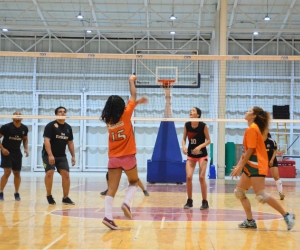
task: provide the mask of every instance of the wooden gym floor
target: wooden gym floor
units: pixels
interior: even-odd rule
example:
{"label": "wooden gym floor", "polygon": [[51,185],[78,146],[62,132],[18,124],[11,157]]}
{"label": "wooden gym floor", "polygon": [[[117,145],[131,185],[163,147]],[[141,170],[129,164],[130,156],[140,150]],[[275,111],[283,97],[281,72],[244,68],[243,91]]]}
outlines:
{"label": "wooden gym floor", "polygon": [[[22,200],[18,202],[14,200],[13,176],[11,176],[4,192],[4,201],[0,203],[0,249],[212,249],[217,250],[226,249],[270,249],[274,250],[289,249],[300,249],[300,225],[298,221],[300,217],[300,186],[299,179],[283,179],[283,186],[286,197],[283,201],[279,201],[286,210],[296,214],[296,225],[291,231],[287,231],[285,222],[279,214],[267,205],[258,204],[251,189],[247,194],[251,202],[254,215],[258,225],[258,229],[239,229],[236,225],[246,219],[241,204],[232,194],[237,181],[227,180],[208,180],[208,198],[210,209],[206,211],[200,211],[201,201],[201,194],[196,174],[194,178],[194,207],[190,210],[182,209],[186,201],[185,185],[167,184],[147,184],[145,174],[139,175],[151,195],[146,198],[139,188],[132,204],[133,220],[126,220],[120,208],[126,191],[127,184],[125,175],[123,175],[114,203],[114,214],[116,223],[122,230],[112,231],[101,223],[104,216],[104,197],[100,196],[100,192],[106,189],[105,173],[71,173],[71,185],[70,198],[77,204],[73,206],[62,205],[61,201],[62,195],[61,178],[56,172],[53,187],[53,196],[58,204],[54,206],[47,203],[43,178],[45,173],[31,173],[23,172],[20,194]],[[266,179],[266,190],[271,193],[279,200],[275,183],[272,179]]]}

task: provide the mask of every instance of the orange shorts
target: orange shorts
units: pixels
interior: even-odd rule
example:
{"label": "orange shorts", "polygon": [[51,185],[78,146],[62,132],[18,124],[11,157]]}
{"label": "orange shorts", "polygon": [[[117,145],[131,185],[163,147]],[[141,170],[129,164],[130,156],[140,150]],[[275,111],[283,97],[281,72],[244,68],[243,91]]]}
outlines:
{"label": "orange shorts", "polygon": [[136,165],[136,159],[135,155],[126,155],[128,156],[116,157],[109,158],[108,167],[110,169],[121,168],[125,171],[127,171],[133,169]]}
{"label": "orange shorts", "polygon": [[208,161],[208,156],[203,157],[199,158],[195,158],[188,156],[187,159],[188,160],[195,162],[199,162],[204,161],[202,160]]}

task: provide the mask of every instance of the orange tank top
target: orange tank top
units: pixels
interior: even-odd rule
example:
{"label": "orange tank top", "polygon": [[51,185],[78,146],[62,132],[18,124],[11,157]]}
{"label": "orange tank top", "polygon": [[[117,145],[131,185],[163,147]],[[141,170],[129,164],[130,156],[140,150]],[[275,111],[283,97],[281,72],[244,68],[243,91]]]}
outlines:
{"label": "orange tank top", "polygon": [[131,117],[133,112],[136,105],[134,100],[129,100],[123,114],[120,119],[116,124],[107,124],[108,134],[109,132],[108,143],[109,147],[108,154],[109,158],[114,157],[118,157],[136,154],[136,145],[134,136],[133,127],[131,121]]}

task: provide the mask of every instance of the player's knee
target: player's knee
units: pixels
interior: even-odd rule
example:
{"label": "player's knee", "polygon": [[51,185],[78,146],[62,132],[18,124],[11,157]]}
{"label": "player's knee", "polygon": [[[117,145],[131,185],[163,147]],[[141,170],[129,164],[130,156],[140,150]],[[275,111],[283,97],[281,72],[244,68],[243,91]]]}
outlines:
{"label": "player's knee", "polygon": [[236,189],[234,191],[235,197],[240,200],[245,199],[246,197],[246,193],[245,195],[246,190],[238,187],[236,187]]}
{"label": "player's knee", "polygon": [[129,186],[137,186],[139,181],[139,179],[135,179],[137,180],[130,180],[129,182]]}
{"label": "player's knee", "polygon": [[13,171],[14,177],[15,177],[19,178],[20,176],[20,171]]}
{"label": "player's knee", "polygon": [[65,171],[64,171],[60,173],[61,175],[64,180],[69,180],[70,178],[69,172]]}
{"label": "player's knee", "polygon": [[206,182],[205,181],[205,176],[202,176],[202,174],[199,178],[200,183]]}
{"label": "player's knee", "polygon": [[48,170],[46,173],[46,178],[52,178],[54,174],[54,170]]}
{"label": "player's knee", "polygon": [[269,200],[270,196],[270,194],[264,190],[259,191],[256,195],[256,199],[259,200],[257,201],[263,204],[267,202]]}
{"label": "player's knee", "polygon": [[189,182],[191,182],[193,178],[192,175],[187,175],[186,177],[186,181]]}

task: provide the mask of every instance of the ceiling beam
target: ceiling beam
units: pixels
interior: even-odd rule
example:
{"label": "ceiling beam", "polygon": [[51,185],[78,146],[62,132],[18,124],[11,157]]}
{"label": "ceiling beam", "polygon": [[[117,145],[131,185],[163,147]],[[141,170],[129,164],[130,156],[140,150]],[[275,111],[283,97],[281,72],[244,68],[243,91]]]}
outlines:
{"label": "ceiling beam", "polygon": [[[280,30],[283,30],[284,29],[288,19],[289,19],[289,18],[291,14],[291,12],[296,2],[296,0],[293,0],[292,3],[291,3],[289,8],[286,14],[282,24],[280,28]],[[277,33],[277,37],[281,37],[280,36],[282,32],[283,31],[281,31]],[[285,30],[284,31],[285,33]]]}
{"label": "ceiling beam", "polygon": [[[149,30],[150,31],[170,31],[170,27],[121,27],[103,26],[99,27],[85,26],[50,26],[48,25],[47,27],[39,25],[27,26],[29,25],[6,25],[7,28],[13,30],[45,30],[45,28],[52,30],[61,31],[78,31],[90,29],[90,30],[111,31],[138,31],[140,32]],[[203,28],[205,27],[201,28],[195,27],[197,28],[187,27],[174,27],[175,32],[176,31],[180,31],[187,32],[189,31],[194,32],[198,31],[205,32],[210,32],[214,31],[214,27]]]}
{"label": "ceiling beam", "polygon": [[[237,5],[239,0],[235,0],[235,2],[234,2],[231,14],[229,23],[229,27],[233,27],[232,26],[234,22],[233,22],[235,18],[235,13]],[[230,31],[227,32],[227,38],[230,34]]]}
{"label": "ceiling beam", "polygon": [[[200,3],[200,7],[198,17],[198,24],[197,22],[199,29],[201,27],[202,13],[204,2],[204,0],[201,0]],[[197,31],[197,37],[201,36],[200,35],[200,31]]]}
{"label": "ceiling beam", "polygon": [[[36,7],[38,14],[42,21],[44,25],[44,26],[48,26],[48,25],[42,13],[36,0],[32,0],[34,4]],[[51,32],[49,28],[46,28],[46,29],[48,33],[48,35],[51,35]]]}
{"label": "ceiling beam", "polygon": [[[92,0],[88,0],[89,4],[90,5],[93,19],[94,22],[96,27],[100,27],[99,26],[97,18],[94,7],[93,2]],[[97,33],[100,37],[100,30],[97,30]]]}
{"label": "ceiling beam", "polygon": [[12,24],[17,20],[20,18],[30,10],[33,9],[31,8],[35,6],[33,5],[30,6],[30,7],[23,11],[9,23]]}
{"label": "ceiling beam", "polygon": [[[144,0],[145,14],[145,19],[146,27],[149,28],[149,13],[148,4],[148,0]],[[148,37],[150,36],[150,32],[148,29],[147,32]]]}

